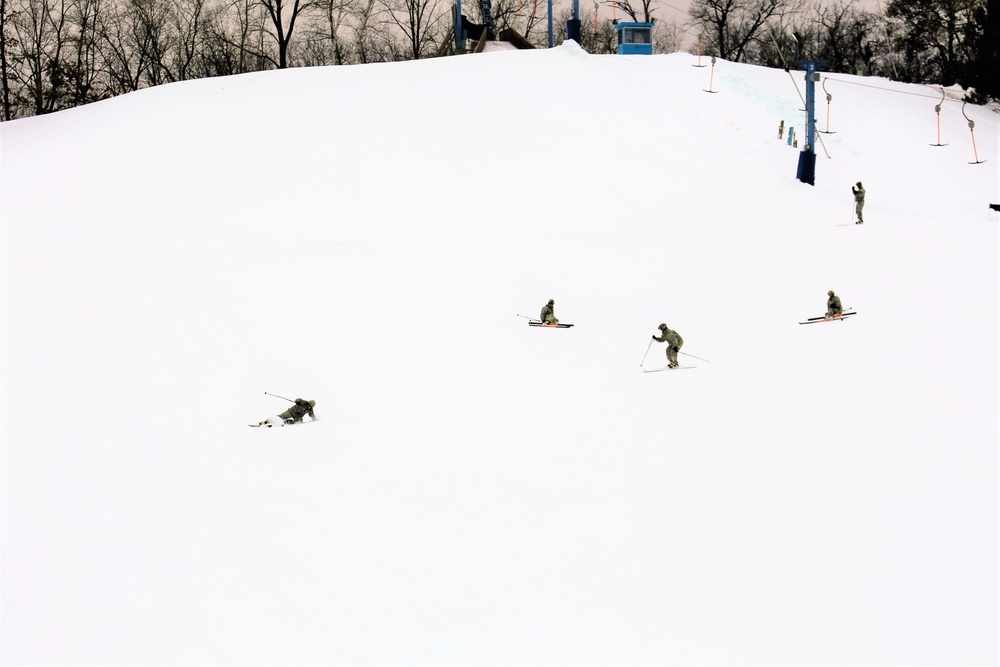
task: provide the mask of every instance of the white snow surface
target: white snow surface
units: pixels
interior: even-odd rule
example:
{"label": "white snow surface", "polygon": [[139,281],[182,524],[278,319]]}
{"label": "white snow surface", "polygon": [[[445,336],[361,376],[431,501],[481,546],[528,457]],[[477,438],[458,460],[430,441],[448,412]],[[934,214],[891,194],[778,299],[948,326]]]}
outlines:
{"label": "white snow surface", "polygon": [[[981,107],[944,102],[938,142],[935,88],[832,74],[817,91],[820,130],[815,186],[795,179],[798,151],[776,135],[782,119],[802,136],[804,74],[724,62],[698,69],[695,55],[593,56],[568,43],[550,50],[503,52],[402,63],[289,70],[166,85],[77,109],[0,125],[2,221],[2,659],[4,664],[559,664],[996,664],[998,651],[998,213],[998,114]],[[289,405],[265,392],[317,400],[317,422],[289,428],[247,428]],[[640,373],[665,362],[665,347],[650,340],[662,321],[684,336],[685,372]],[[803,326],[798,321],[823,314],[830,288],[858,315],[842,322]],[[528,327],[549,297],[569,330]],[[868,191],[864,225],[853,225],[851,186],[860,179]]]}

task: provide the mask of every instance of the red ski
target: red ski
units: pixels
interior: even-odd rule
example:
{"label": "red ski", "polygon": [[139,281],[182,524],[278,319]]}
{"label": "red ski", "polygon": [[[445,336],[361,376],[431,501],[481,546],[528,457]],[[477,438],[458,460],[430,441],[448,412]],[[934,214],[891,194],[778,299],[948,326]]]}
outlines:
{"label": "red ski", "polygon": [[826,317],[826,316],[810,318],[806,321],[798,323],[800,324],[809,324],[844,320],[850,316],[857,314],[857,313],[853,311],[830,317]]}

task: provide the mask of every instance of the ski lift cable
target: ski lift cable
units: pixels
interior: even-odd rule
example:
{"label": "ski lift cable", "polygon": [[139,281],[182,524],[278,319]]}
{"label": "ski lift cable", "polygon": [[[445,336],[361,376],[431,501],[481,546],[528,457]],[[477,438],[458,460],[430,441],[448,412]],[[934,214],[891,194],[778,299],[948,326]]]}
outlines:
{"label": "ski lift cable", "polygon": [[[893,93],[901,94],[934,99],[938,99],[938,94],[932,95],[915,92],[899,90],[877,85],[864,83],[833,77],[823,77],[839,83],[866,87]],[[962,100],[948,98],[940,101],[948,101],[961,102]]]}

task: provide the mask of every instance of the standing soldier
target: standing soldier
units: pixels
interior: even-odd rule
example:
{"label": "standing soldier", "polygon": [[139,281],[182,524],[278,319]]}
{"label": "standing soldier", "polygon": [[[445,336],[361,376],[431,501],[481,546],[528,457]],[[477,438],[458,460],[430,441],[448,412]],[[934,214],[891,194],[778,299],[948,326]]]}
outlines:
{"label": "standing soldier", "polygon": [[547,304],[542,307],[540,315],[540,319],[543,324],[558,324],[558,319],[555,318],[554,313],[554,299],[550,299]]}
{"label": "standing soldier", "polygon": [[830,290],[828,293],[827,309],[826,316],[828,318],[840,316],[843,312],[841,301],[839,297],[835,295],[834,291]]}
{"label": "standing soldier", "polygon": [[863,224],[862,210],[864,206],[865,196],[865,190],[860,181],[852,188],[852,191],[856,205],[856,211],[857,219],[855,224]]}
{"label": "standing soldier", "polygon": [[680,349],[683,344],[683,339],[676,331],[669,329],[665,323],[661,323],[658,328],[661,332],[661,337],[654,335],[651,337],[658,342],[664,342],[669,343],[666,352],[669,368],[677,368],[679,364],[677,356]]}

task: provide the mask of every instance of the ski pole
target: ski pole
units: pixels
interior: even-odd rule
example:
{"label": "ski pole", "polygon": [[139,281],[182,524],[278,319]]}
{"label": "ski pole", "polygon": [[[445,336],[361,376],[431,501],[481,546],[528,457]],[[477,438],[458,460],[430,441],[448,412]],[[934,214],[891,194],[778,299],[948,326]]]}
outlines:
{"label": "ski pole", "polygon": [[688,353],[682,352],[680,352],[680,354],[684,354],[691,357],[710,363],[710,361],[706,359],[692,355]]}
{"label": "ski pole", "polygon": [[517,314],[518,317],[523,317],[521,318],[529,319],[529,321],[536,322],[541,321],[537,319],[529,317],[530,316],[525,316],[521,314]]}
{"label": "ski pole", "polygon": [[295,403],[295,401],[291,399],[290,399],[268,392],[264,391],[265,395],[270,395],[288,401],[292,403]]}
{"label": "ski pole", "polygon": [[647,347],[646,353],[644,355],[642,361],[640,364],[641,367],[643,365],[646,357],[653,341],[651,339]]}

